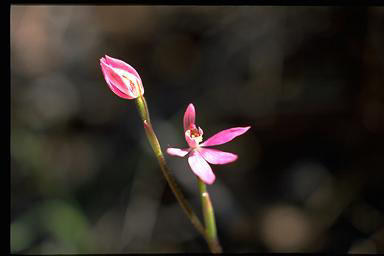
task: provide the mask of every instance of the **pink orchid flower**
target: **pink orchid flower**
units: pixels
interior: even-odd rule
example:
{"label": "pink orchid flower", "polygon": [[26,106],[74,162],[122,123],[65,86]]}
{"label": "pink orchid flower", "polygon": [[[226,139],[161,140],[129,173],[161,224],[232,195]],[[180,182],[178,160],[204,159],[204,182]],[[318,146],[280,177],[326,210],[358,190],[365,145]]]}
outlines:
{"label": "pink orchid flower", "polygon": [[188,162],[193,172],[206,184],[212,184],[215,180],[215,176],[209,164],[226,164],[237,160],[237,155],[232,153],[222,151],[215,149],[206,148],[204,147],[223,144],[230,141],[236,137],[245,133],[251,126],[231,128],[224,130],[214,135],[202,143],[203,130],[195,125],[195,109],[193,104],[189,104],[184,115],[183,124],[184,126],[185,138],[189,146],[187,149],[173,148],[167,148],[167,153],[174,156],[183,157],[189,153]]}
{"label": "pink orchid flower", "polygon": [[128,64],[120,60],[105,55],[105,59],[103,56],[100,60],[100,63],[103,74],[106,81],[109,87],[114,93],[120,97],[127,99],[134,99],[144,94],[144,90],[140,76],[134,68]]}

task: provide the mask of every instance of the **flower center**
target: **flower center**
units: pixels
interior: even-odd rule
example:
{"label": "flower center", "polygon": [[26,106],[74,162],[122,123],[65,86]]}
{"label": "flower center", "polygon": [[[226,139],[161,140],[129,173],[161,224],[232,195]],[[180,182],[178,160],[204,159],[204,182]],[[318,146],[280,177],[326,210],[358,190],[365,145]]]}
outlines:
{"label": "flower center", "polygon": [[197,145],[201,142],[202,142],[203,138],[203,130],[201,128],[197,128],[195,124],[191,124],[188,130],[186,131],[186,135],[191,139],[195,141]]}
{"label": "flower center", "polygon": [[192,129],[190,130],[190,134],[191,138],[200,137],[201,135],[197,128]]}

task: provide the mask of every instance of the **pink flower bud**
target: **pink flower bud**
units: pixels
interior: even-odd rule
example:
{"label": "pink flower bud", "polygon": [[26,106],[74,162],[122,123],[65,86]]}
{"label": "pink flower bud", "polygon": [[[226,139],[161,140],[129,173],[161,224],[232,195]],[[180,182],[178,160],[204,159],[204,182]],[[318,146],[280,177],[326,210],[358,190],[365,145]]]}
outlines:
{"label": "pink flower bud", "polygon": [[120,97],[127,99],[134,99],[144,94],[144,90],[140,76],[134,68],[128,64],[120,60],[105,55],[105,59],[103,56],[100,60],[100,63],[103,74],[106,81],[109,87],[114,93]]}

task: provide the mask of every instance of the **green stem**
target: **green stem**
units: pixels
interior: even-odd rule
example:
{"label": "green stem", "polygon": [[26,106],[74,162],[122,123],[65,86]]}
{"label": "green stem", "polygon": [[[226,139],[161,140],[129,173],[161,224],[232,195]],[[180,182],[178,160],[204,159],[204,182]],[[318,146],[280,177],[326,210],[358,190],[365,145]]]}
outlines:
{"label": "green stem", "polygon": [[158,161],[163,175],[171,188],[181,207],[193,225],[203,236],[207,242],[212,252],[216,252],[216,247],[209,237],[199,219],[190,206],[178,186],[175,179],[171,173],[167,165],[159,143],[150,121],[149,113],[146,101],[143,95],[138,97],[136,102],[139,110],[140,115],[143,121],[146,134],[152,148]]}
{"label": "green stem", "polygon": [[200,193],[201,200],[206,231],[207,234],[212,244],[214,249],[213,253],[221,253],[222,251],[220,244],[217,237],[217,232],[215,218],[214,213],[214,209],[211,202],[209,194],[207,190],[206,185],[200,178],[196,178],[198,179],[198,185]]}
{"label": "green stem", "polygon": [[137,98],[135,99],[138,101],[136,101],[139,111],[140,116],[144,123],[145,120],[146,121],[150,124],[150,118],[148,109],[146,101],[143,95],[141,95]]}

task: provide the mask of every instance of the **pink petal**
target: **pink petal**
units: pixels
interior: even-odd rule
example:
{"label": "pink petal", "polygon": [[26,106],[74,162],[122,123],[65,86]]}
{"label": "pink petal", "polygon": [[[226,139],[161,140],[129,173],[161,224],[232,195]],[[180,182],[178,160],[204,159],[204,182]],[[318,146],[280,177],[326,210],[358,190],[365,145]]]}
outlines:
{"label": "pink petal", "polygon": [[102,59],[100,62],[103,72],[104,75],[106,79],[106,82],[108,79],[108,83],[111,87],[113,86],[119,89],[119,91],[120,91],[128,96],[130,96],[131,93],[119,74],[116,73],[113,67],[106,63],[104,58],[104,62]]}
{"label": "pink petal", "polygon": [[172,148],[167,148],[166,152],[170,155],[175,156],[184,157],[187,153],[188,155],[189,149],[186,149]]}
{"label": "pink petal", "polygon": [[119,60],[120,59],[113,58],[109,56],[105,55],[106,61],[106,63],[110,65],[114,68],[117,68],[122,69],[128,72],[134,74],[141,82],[141,79],[137,71],[131,66],[123,61]]}
{"label": "pink petal", "polygon": [[183,122],[184,127],[184,131],[188,130],[190,128],[190,124],[194,124],[195,122],[195,109],[193,103],[189,104],[184,115]]}
{"label": "pink petal", "polygon": [[110,81],[108,77],[107,72],[105,70],[104,66],[108,65],[106,63],[106,62],[105,58],[101,58],[100,60],[100,64],[102,71],[103,74],[106,81],[108,85],[110,85]]}
{"label": "pink petal", "polygon": [[238,158],[236,154],[231,153],[222,151],[216,149],[200,148],[199,151],[203,158],[208,162],[212,164],[226,164],[234,161]]}
{"label": "pink petal", "polygon": [[219,132],[208,139],[203,143],[202,142],[201,146],[211,146],[223,144],[230,141],[236,137],[245,133],[251,126],[247,126],[249,127],[239,127],[227,129]]}
{"label": "pink petal", "polygon": [[[114,93],[120,97],[127,99],[131,99],[134,98],[127,94],[122,91],[115,85],[116,81],[113,79],[111,79],[111,71],[107,64],[104,63],[103,58],[100,61],[100,63],[104,77],[109,87]],[[122,84],[122,82],[121,78],[116,78],[116,79],[121,81]]]}
{"label": "pink petal", "polygon": [[188,159],[189,164],[192,170],[204,183],[208,184],[212,184],[215,180],[215,176],[210,166],[209,165],[200,154],[200,153],[196,151],[192,151]]}
{"label": "pink petal", "polygon": [[109,85],[110,82],[109,81],[108,77],[106,76],[106,72],[104,71],[104,67],[103,67],[105,64],[105,59],[103,58],[100,59],[100,64],[102,71],[104,77],[108,85]]}

